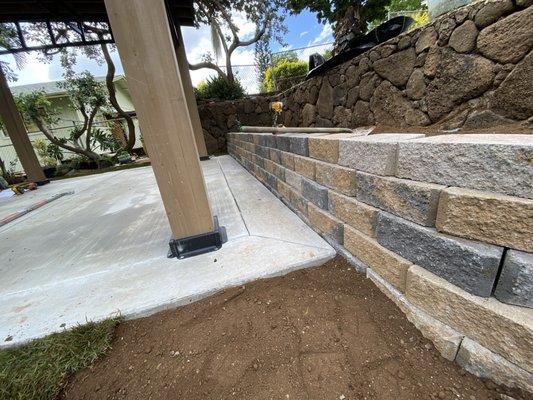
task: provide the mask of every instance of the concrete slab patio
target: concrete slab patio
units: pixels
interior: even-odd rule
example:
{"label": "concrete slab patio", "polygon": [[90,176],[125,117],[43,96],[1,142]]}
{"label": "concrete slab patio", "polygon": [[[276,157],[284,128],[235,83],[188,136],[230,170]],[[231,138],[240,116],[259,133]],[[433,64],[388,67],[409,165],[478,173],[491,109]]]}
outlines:
{"label": "concrete slab patio", "polygon": [[73,190],[74,194],[60,198],[0,228],[0,348],[15,345],[92,320],[97,320],[119,314],[127,318],[145,316],[160,310],[192,302],[224,288],[239,285],[255,279],[284,274],[296,269],[319,265],[335,256],[334,250],[253,177],[229,156],[222,156],[202,163],[213,213],[227,230],[228,241],[219,251],[183,260],[166,259],[170,231],[151,168],[146,167],[54,182],[25,197],[0,201],[0,216],[56,193]]}

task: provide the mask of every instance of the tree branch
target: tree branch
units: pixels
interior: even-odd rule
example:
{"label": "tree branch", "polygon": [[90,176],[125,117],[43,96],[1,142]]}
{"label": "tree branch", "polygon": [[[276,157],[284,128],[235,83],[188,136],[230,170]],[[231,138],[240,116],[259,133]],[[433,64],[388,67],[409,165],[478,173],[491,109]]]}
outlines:
{"label": "tree branch", "polygon": [[212,62],[207,61],[194,64],[188,63],[188,66],[190,70],[198,70],[203,68],[207,68],[215,70],[218,74],[222,76],[227,77],[227,75],[223,72],[221,68]]}

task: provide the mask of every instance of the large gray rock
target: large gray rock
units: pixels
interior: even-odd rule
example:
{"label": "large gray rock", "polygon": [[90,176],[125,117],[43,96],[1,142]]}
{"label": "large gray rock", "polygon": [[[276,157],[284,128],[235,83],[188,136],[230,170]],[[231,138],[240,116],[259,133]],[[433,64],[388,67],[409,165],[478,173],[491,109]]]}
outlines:
{"label": "large gray rock", "polygon": [[375,89],[380,83],[380,78],[374,73],[368,73],[363,76],[359,85],[359,97],[361,100],[368,101],[370,100],[373,94]]}
{"label": "large gray rock", "polygon": [[376,235],[378,243],[417,265],[422,267],[443,278],[449,282],[474,295],[484,297],[490,297],[497,274],[501,257],[503,252],[503,248],[482,243],[454,237],[438,233],[435,229],[424,227],[397,217],[387,213],[383,213],[378,216]]}
{"label": "large gray rock", "polygon": [[420,99],[423,97],[426,91],[426,85],[423,71],[420,69],[415,69],[411,75],[407,83],[406,88],[406,93],[408,97],[415,100]]}
{"label": "large gray rock", "polygon": [[476,342],[468,338],[464,338],[458,351],[456,360],[458,364],[471,373],[482,378],[488,378],[499,384],[511,387],[517,387],[533,393],[533,374],[523,369],[499,355],[482,346]]}
{"label": "large gray rock", "polygon": [[331,119],[333,116],[333,90],[328,80],[324,80],[318,97],[317,104],[317,109],[318,113],[322,118]]}
{"label": "large gray rock", "polygon": [[416,53],[419,53],[429,48],[435,44],[438,37],[437,31],[435,30],[433,26],[429,26],[431,27],[424,28],[421,33],[416,43]]}
{"label": "large gray rock", "polygon": [[356,137],[339,140],[339,156],[338,163],[343,166],[362,171],[379,175],[394,175],[396,171],[396,159],[398,143],[402,141],[415,139],[424,137],[424,134],[381,134],[375,135]]}
{"label": "large gray rock", "polygon": [[302,193],[303,197],[320,208],[326,210],[328,209],[328,190],[325,186],[320,185],[315,182],[305,178],[302,178]]}
{"label": "large gray rock", "polygon": [[387,81],[383,81],[375,91],[370,104],[371,110],[373,112],[375,123],[390,126],[424,126],[429,124],[429,119],[427,115],[418,109],[415,108],[413,102],[403,95],[397,88]]}
{"label": "large gray rock", "polygon": [[489,25],[495,22],[503,15],[513,10],[513,2],[510,0],[494,0],[490,1],[487,1],[485,5],[477,12],[474,20],[476,25],[480,27],[484,27]]}
{"label": "large gray rock", "polygon": [[362,202],[392,213],[419,224],[426,226],[434,226],[436,216],[440,193],[445,187],[441,185],[419,182],[391,177],[383,177],[362,172],[358,172],[356,176],[356,198]]}
{"label": "large gray rock", "polygon": [[454,30],[449,40],[449,46],[459,53],[469,53],[475,48],[478,31],[475,24],[470,20],[468,20]]}
{"label": "large gray rock", "polygon": [[493,63],[487,59],[474,55],[459,54],[449,49],[445,49],[441,51],[438,67],[435,78],[428,86],[426,95],[429,116],[433,122],[437,121],[442,117],[454,109],[458,105],[482,94],[491,87],[494,79]]}
{"label": "large gray rock", "polygon": [[308,103],[303,107],[302,114],[302,126],[307,127],[314,123],[316,119],[316,107],[313,105]]}
{"label": "large gray rock", "polygon": [[480,53],[486,57],[501,63],[516,63],[526,55],[533,45],[533,7],[528,7],[527,9],[513,14],[489,26],[481,31],[477,40],[477,47]]}
{"label": "large gray rock", "polygon": [[416,59],[416,54],[414,48],[408,48],[408,49],[395,53],[385,58],[380,59],[374,62],[373,66],[375,71],[383,78],[386,79],[396,86],[404,86],[407,82],[414,68]]}
{"label": "large gray rock", "polygon": [[500,114],[513,119],[527,119],[533,115],[533,53],[530,53],[524,60],[519,63],[500,85],[491,99],[490,105],[491,109]]}
{"label": "large gray rock", "polygon": [[509,250],[506,255],[500,277],[494,294],[497,299],[505,303],[533,308],[533,254],[514,250]]}
{"label": "large gray rock", "polygon": [[397,177],[460,187],[491,191],[526,198],[533,198],[533,169],[531,162],[533,151],[533,136],[529,135],[501,134],[456,134],[437,136],[399,142]]}

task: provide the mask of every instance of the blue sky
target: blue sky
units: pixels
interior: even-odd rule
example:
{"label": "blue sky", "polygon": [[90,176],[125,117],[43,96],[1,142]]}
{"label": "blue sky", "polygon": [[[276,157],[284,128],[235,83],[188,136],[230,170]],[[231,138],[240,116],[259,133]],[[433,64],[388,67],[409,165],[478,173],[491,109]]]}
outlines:
{"label": "blue sky", "polygon": [[[287,15],[286,24],[289,30],[285,37],[288,49],[297,48],[322,43],[332,42],[331,28],[326,25],[319,24],[314,13],[304,12],[295,16]],[[17,72],[19,79],[10,85],[21,85],[62,79],[62,69],[57,58],[47,64],[40,61],[36,52],[30,52],[27,56],[27,62],[25,67]],[[200,29],[183,28],[186,51],[190,62],[200,61],[201,55],[210,49],[209,28],[205,27]],[[88,70],[96,76],[105,75],[106,70],[104,65],[100,66],[80,55],[76,68],[78,72]],[[245,48],[239,48],[232,57],[232,64],[253,64],[253,55],[254,51],[253,45]],[[249,92],[257,91],[257,85],[254,68],[241,68],[238,74]],[[255,32],[254,24],[247,22],[241,15],[235,15],[237,24],[240,28],[242,38],[247,38]],[[196,84],[214,73],[209,70],[192,71],[193,84]],[[114,53],[113,58],[117,65],[117,75],[123,72],[118,54]],[[317,49],[306,51],[300,52],[299,56],[303,59],[307,60],[309,54]],[[12,57],[3,55],[0,60],[10,62],[15,70]],[[271,47],[273,51],[285,50],[277,43],[272,43]],[[317,50],[324,51],[325,47]]]}

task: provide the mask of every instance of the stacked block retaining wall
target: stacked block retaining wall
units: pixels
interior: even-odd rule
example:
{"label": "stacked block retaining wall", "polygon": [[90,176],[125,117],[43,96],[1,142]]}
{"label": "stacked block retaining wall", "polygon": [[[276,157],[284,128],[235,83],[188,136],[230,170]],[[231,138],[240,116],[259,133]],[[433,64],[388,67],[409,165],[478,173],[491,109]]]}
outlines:
{"label": "stacked block retaining wall", "polygon": [[354,134],[286,134],[282,135],[229,133],[228,149],[230,154],[349,259],[398,305],[411,321],[431,340],[444,357],[456,361],[473,373],[533,392],[533,148],[533,135],[453,135],[426,137],[421,134],[382,134],[366,136]]}

